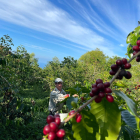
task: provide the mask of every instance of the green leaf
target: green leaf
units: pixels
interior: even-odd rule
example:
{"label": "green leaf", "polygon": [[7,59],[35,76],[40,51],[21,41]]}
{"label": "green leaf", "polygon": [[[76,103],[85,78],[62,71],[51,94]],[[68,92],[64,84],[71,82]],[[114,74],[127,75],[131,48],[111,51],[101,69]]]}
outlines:
{"label": "green leaf", "polygon": [[137,128],[140,132],[140,118],[136,117],[135,117],[137,125]]}
{"label": "green leaf", "polygon": [[131,140],[129,135],[127,131],[125,131],[123,132],[124,138],[124,140]]}
{"label": "green leaf", "polygon": [[67,90],[66,91],[71,93],[72,95],[77,93],[76,89],[72,88],[70,88]]}
{"label": "green leaf", "polygon": [[131,57],[131,55],[133,52],[132,46],[133,47],[130,43],[127,48],[127,54],[130,59]]}
{"label": "green leaf", "polygon": [[24,106],[24,104],[21,104],[18,110],[21,111],[23,110]]}
{"label": "green leaf", "polygon": [[101,139],[97,138],[96,140],[116,140],[119,134],[121,127],[121,113],[119,109],[118,110],[118,106],[115,102],[109,103],[111,102],[108,102],[104,97],[100,103],[96,103],[94,100],[91,104],[91,108],[90,112],[94,115],[95,115],[96,118],[99,125],[100,133],[100,135]]}
{"label": "green leaf", "polygon": [[76,140],[96,140],[96,137],[99,136],[99,127],[95,117],[92,113],[88,111],[83,110],[79,113],[82,115],[82,119],[80,123],[77,123],[75,119],[75,116],[72,120],[72,129],[74,133],[73,136]]}
{"label": "green leaf", "polygon": [[125,132],[126,130],[129,135],[130,140],[132,139],[130,138],[134,136],[134,130],[128,127],[129,126],[124,126],[125,130]]}
{"label": "green leaf", "polygon": [[82,93],[82,89],[77,86],[78,87],[74,88],[77,92],[78,93]]}
{"label": "green leaf", "polygon": [[89,93],[91,91],[89,89],[85,87],[81,87],[82,91],[82,93]]}
{"label": "green leaf", "polygon": [[79,87],[81,88],[82,87],[81,84],[76,84],[74,87],[74,88]]}
{"label": "green leaf", "polygon": [[71,106],[71,102],[73,101],[77,103],[78,102],[78,98],[73,97],[69,97],[66,102],[66,106],[70,109],[74,107]]}
{"label": "green leaf", "polygon": [[139,26],[134,29],[135,30],[130,33],[129,34],[127,37],[126,43],[128,44],[129,43],[134,46],[135,45],[136,45],[137,40],[140,36],[140,26]]}
{"label": "green leaf", "polygon": [[136,106],[133,100],[126,96],[123,92],[116,90],[112,91],[118,96],[123,98],[126,102],[128,107],[128,109],[134,116],[138,116],[139,117],[137,113]]}
{"label": "green leaf", "polygon": [[128,86],[124,83],[119,81],[116,82],[116,84],[115,82],[113,86],[117,86],[117,88],[123,88]]}
{"label": "green leaf", "polygon": [[137,127],[135,116],[131,115],[128,110],[123,110],[125,111],[121,111],[122,120],[127,124],[125,125],[127,125],[132,128],[134,129],[138,128]]}

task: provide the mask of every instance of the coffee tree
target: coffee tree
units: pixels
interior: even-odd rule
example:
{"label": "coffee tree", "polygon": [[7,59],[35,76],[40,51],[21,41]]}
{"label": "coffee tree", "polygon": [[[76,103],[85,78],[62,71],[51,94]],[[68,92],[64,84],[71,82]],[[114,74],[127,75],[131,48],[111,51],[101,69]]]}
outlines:
{"label": "coffee tree", "polygon": [[[58,117],[49,115],[46,121],[47,125],[44,127],[43,132],[44,134],[43,139],[45,140],[49,139],[50,140],[76,139],[77,140],[115,140],[124,139],[131,140],[135,139],[139,137],[139,114],[137,111],[137,107],[135,102],[133,98],[124,93],[116,88],[120,84],[120,88],[123,84],[122,80],[124,77],[127,81],[133,76],[129,70],[132,67],[130,63],[134,58],[136,62],[140,62],[140,25],[136,29],[127,36],[127,43],[129,44],[127,48],[127,54],[130,59],[128,60],[125,58],[116,60],[115,64],[111,65],[109,73],[112,78],[110,81],[105,81],[102,79],[97,79],[92,85],[90,92],[83,92],[87,94],[83,94],[82,87],[79,86],[68,89],[71,94],[77,93],[79,96],[78,100],[73,97],[69,97],[65,100],[69,109],[72,109],[69,114],[67,118],[62,122],[58,124],[55,120]],[[64,125],[70,121],[72,125],[72,132],[66,133],[64,129]],[[123,102],[120,106],[119,101],[122,101],[123,98]],[[119,80],[119,83],[114,81]],[[123,103],[125,107],[122,107]],[[72,133],[73,137],[70,137]],[[131,57],[132,52],[133,56]],[[80,103],[83,102],[83,105]],[[138,88],[139,86],[135,87]]]}
{"label": "coffee tree", "polygon": [[[25,82],[28,76],[27,75],[27,70],[29,73],[29,65],[28,61],[29,57],[27,53],[27,52],[23,54],[24,50],[23,51],[19,49],[17,49],[19,53],[15,53],[11,52],[11,48],[10,45],[14,45],[12,43],[12,39],[7,35],[6,35],[0,39],[1,44],[0,45],[0,60],[3,60],[1,61],[0,62],[0,124],[5,125],[9,125],[9,126],[15,123],[18,125],[21,123],[27,124],[28,123],[32,121],[33,121],[31,113],[31,109],[30,106],[24,104],[23,101],[22,97],[20,95],[20,91],[23,85],[24,86],[25,86],[24,82]],[[26,70],[26,74],[25,72]]]}

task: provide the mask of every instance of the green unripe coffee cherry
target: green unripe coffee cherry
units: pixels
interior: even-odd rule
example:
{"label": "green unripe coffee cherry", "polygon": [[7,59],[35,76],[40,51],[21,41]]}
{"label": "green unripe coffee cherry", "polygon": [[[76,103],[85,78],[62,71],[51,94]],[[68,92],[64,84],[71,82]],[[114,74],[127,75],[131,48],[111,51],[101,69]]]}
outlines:
{"label": "green unripe coffee cherry", "polygon": [[77,104],[73,101],[72,100],[71,105],[73,108],[77,108]]}

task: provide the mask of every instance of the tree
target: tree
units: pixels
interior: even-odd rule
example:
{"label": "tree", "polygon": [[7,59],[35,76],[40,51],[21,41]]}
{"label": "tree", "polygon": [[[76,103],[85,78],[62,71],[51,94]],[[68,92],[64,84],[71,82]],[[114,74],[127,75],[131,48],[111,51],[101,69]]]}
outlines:
{"label": "tree", "polygon": [[88,52],[81,56],[78,61],[84,62],[84,63],[88,64],[92,64],[92,65],[98,62],[101,64],[104,64],[106,61],[107,56],[105,56],[105,54],[97,48],[95,50],[91,51]]}
{"label": "tree", "polygon": [[74,60],[74,58],[70,56],[66,57],[64,57],[64,61],[61,62],[61,67],[67,66],[66,67],[70,68],[70,66],[74,67],[75,69],[77,66],[77,60]]}

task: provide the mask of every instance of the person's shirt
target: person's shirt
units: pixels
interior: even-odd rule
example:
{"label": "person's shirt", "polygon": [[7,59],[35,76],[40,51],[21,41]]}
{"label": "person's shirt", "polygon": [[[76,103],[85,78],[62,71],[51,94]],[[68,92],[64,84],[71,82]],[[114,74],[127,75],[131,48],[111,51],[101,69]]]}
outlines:
{"label": "person's shirt", "polygon": [[64,100],[64,95],[65,97],[66,93],[63,89],[60,91],[56,88],[51,92],[50,96],[49,105],[49,109],[48,107],[49,111],[52,111],[50,112],[54,113],[59,110],[63,107],[63,104],[56,105],[63,100]]}

